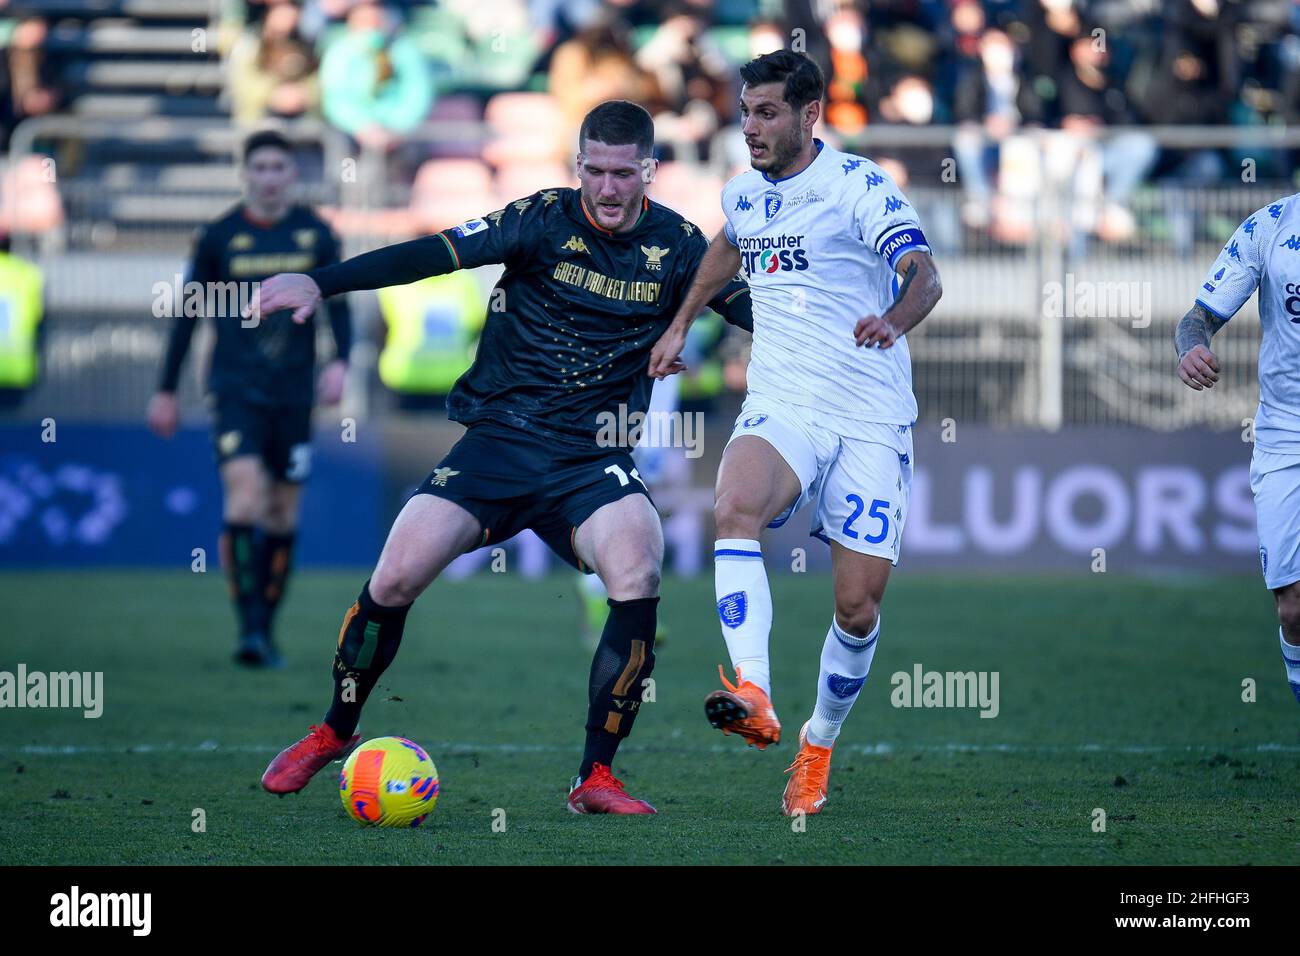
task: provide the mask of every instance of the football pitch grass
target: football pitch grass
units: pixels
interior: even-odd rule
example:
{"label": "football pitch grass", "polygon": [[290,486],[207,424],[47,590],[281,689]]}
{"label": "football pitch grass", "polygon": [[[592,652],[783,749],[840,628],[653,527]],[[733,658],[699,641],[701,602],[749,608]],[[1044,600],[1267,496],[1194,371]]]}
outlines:
{"label": "football pitch grass", "polygon": [[[810,711],[830,605],[830,579],[821,575],[774,575],[773,694],[786,737],[762,754],[708,727],[701,706],[726,656],[715,613],[711,577],[666,581],[660,616],[668,631],[654,674],[655,688],[614,768],[632,793],[658,806],[653,818],[578,817],[563,802],[580,755],[590,654],[577,637],[578,606],[571,575],[529,582],[509,573],[435,584],[410,614],[401,653],[367,706],[363,736],[403,735],[425,745],[440,770],[442,795],[424,827],[413,830],[362,829],[340,807],[335,763],[298,795],[278,799],[261,791],[259,777],[270,757],[320,719],[331,685],[328,671],[341,617],[365,573],[303,572],[294,577],[278,627],[289,667],[276,673],[240,671],[231,663],[232,617],[217,573],[9,573],[0,671],[103,671],[103,716],[93,720],[69,710],[0,709],[0,864],[809,864],[1285,864],[1300,861],[1300,711],[1284,680],[1271,601],[1256,578],[1128,578],[1115,575],[953,577],[900,571],[891,583],[872,673],[836,747],[827,808],[799,829],[779,813],[779,799],[800,725]],[[895,708],[891,674],[926,670],[998,672],[999,714],[981,719],[977,708]],[[1255,703],[1241,700],[1246,677],[1258,685]]]}

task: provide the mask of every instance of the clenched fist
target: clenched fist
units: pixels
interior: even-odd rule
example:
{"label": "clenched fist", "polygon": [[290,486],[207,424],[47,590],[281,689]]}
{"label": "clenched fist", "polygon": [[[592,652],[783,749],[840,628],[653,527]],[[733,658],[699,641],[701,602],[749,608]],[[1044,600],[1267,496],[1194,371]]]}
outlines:
{"label": "clenched fist", "polygon": [[1179,377],[1191,388],[1201,390],[1210,388],[1218,381],[1220,368],[1217,356],[1205,345],[1197,344],[1186,351],[1180,359],[1178,367]]}

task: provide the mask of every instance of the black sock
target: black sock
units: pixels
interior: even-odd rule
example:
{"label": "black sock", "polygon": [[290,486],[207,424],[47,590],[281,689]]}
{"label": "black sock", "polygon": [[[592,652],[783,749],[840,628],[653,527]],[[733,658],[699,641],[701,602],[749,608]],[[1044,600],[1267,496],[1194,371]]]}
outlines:
{"label": "black sock", "polygon": [[283,598],[292,566],[292,560],[295,537],[294,533],[281,534],[266,532],[263,537],[258,553],[259,561],[259,583],[266,608],[267,625],[269,629],[279,604]]}
{"label": "black sock", "polygon": [[367,580],[358,599],[346,613],[341,629],[332,671],[335,684],[333,700],[324,720],[337,735],[346,740],[355,732],[362,708],[381,675],[393,661],[399,647],[407,614],[411,606],[387,607],[379,605],[371,598]]}
{"label": "black sock", "polygon": [[643,682],[653,671],[658,597],[624,601],[608,600],[610,609],[601,638],[593,658],[589,686],[589,708],[586,726],[586,740],[579,776],[585,781],[596,762],[611,766],[620,741],[629,735],[642,701]]}
{"label": "black sock", "polygon": [[220,540],[221,561],[226,573],[231,598],[235,606],[240,625],[241,635],[265,632],[267,624],[266,604],[259,586],[258,549],[253,526],[227,522]]}

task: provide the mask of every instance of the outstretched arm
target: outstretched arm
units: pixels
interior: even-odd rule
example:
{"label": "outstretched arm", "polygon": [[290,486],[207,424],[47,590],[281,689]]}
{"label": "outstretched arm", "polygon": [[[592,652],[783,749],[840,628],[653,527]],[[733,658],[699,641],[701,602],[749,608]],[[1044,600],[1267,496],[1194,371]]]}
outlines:
{"label": "outstretched arm", "polygon": [[1209,347],[1213,335],[1226,324],[1226,320],[1218,317],[1198,302],[1188,312],[1180,321],[1175,331],[1174,341],[1179,360],[1177,371],[1181,380],[1196,391],[1211,388],[1218,379],[1220,367],[1217,357]]}
{"label": "outstretched arm", "polygon": [[260,283],[244,312],[244,318],[257,318],[284,309],[292,309],[293,322],[302,323],[313,315],[322,298],[346,292],[375,289],[407,284],[427,277],[456,271],[460,266],[448,240],[440,233],[364,253],[334,265],[321,266],[307,274],[278,274]]}

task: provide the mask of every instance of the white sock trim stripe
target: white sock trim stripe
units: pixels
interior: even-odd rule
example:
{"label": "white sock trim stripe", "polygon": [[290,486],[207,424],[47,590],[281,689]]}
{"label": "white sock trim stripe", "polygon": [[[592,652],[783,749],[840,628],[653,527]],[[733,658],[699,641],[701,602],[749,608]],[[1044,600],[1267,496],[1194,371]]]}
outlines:
{"label": "white sock trim stripe", "polygon": [[833,616],[832,621],[832,629],[839,642],[851,650],[858,651],[866,649],[876,642],[879,636],[881,627],[881,616],[878,615],[876,624],[871,633],[864,637],[857,637],[849,634],[840,627]]}
{"label": "white sock trim stripe", "polygon": [[714,553],[715,559],[744,560],[762,559],[761,543],[757,540],[751,539],[716,539]]}
{"label": "white sock trim stripe", "polygon": [[1281,628],[1279,628],[1279,635],[1283,657],[1291,663],[1300,664],[1300,645],[1293,645],[1287,642]]}

